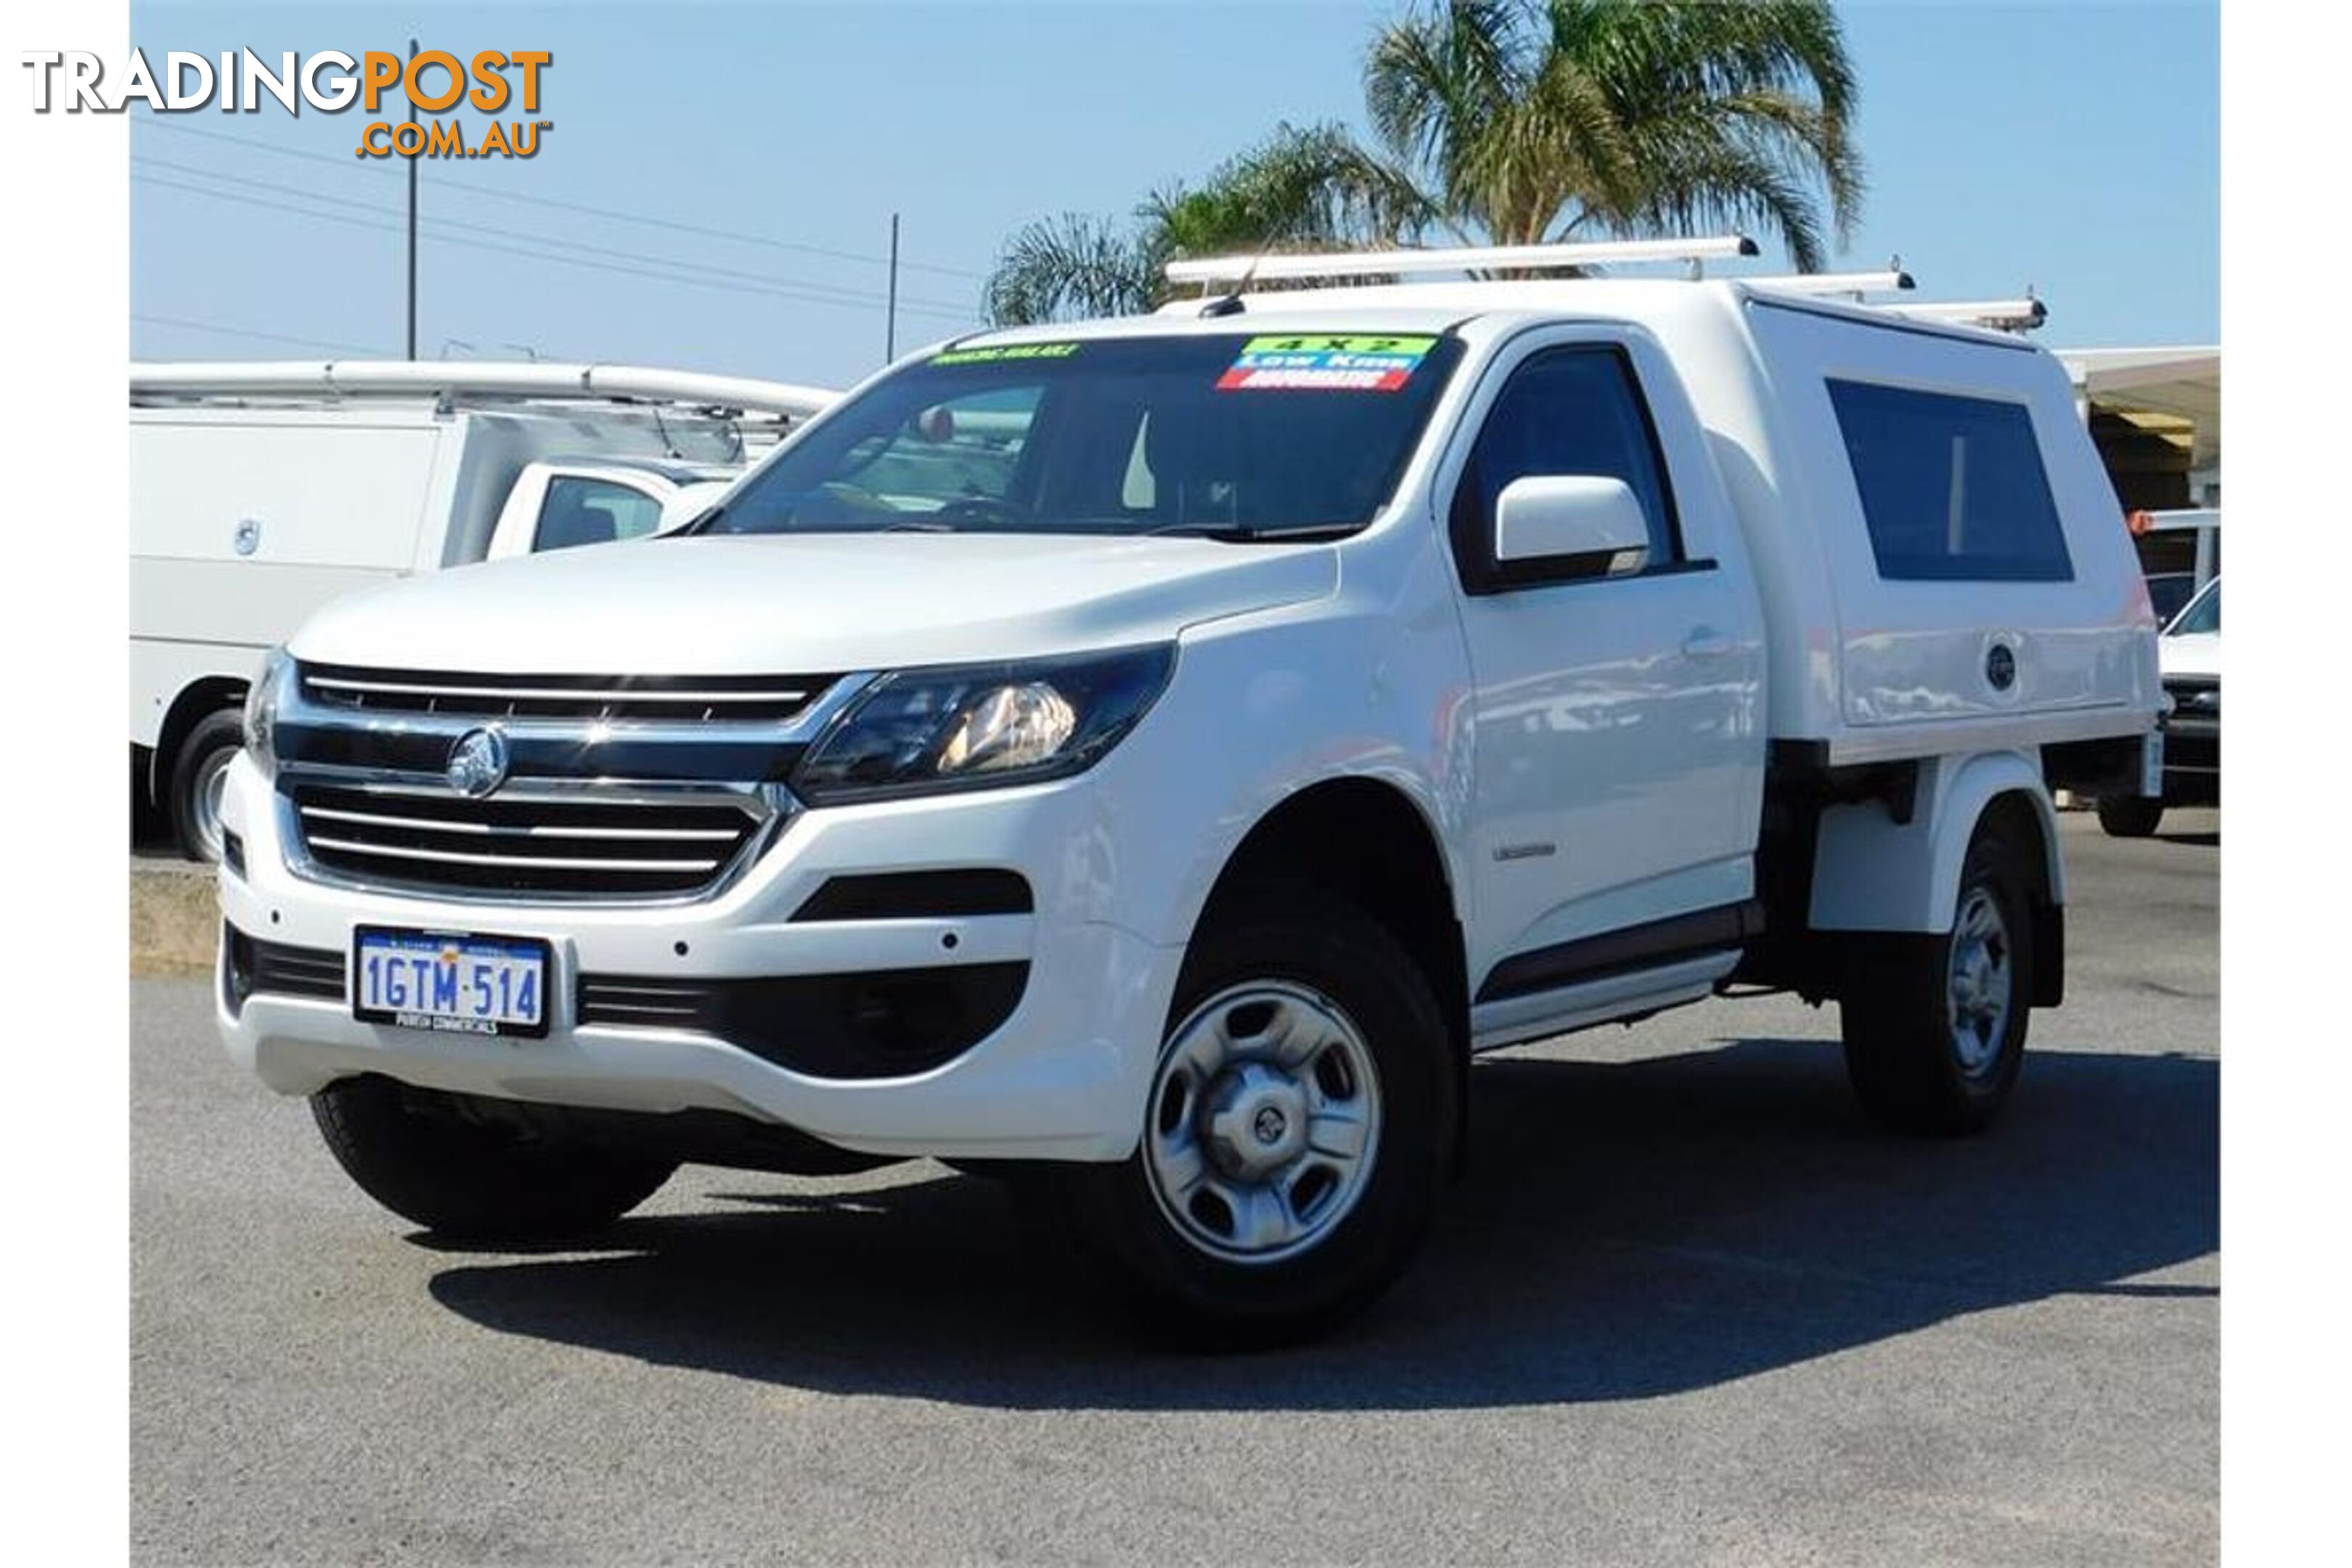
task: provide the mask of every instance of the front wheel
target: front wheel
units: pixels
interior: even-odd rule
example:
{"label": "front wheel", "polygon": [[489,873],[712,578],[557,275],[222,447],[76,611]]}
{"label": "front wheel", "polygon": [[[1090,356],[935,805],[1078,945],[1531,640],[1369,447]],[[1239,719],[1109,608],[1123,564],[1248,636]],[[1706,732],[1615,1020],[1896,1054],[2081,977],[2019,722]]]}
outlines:
{"label": "front wheel", "polygon": [[468,1114],[465,1098],[411,1088],[373,1076],[340,1080],[310,1097],[315,1120],[331,1153],[356,1184],[384,1208],[443,1236],[466,1240],[535,1240],[580,1235],[605,1226],[651,1195],[676,1169],[675,1163],[648,1155],[532,1136],[519,1127]]}
{"label": "front wheel", "polygon": [[1188,1343],[1232,1347],[1285,1342],[1319,1332],[1368,1306],[1402,1269],[1428,1226],[1448,1164],[1455,1126],[1458,1074],[1441,1015],[1422,970],[1387,931],[1355,909],[1297,889],[1232,899],[1251,912],[1220,919],[1198,936],[1181,974],[1136,1152],[1119,1165],[1067,1167],[1055,1177],[1062,1212],[1085,1250],[1157,1330]]}
{"label": "front wheel", "polygon": [[2033,885],[2026,851],[1991,824],[1979,824],[1962,865],[1952,929],[1939,935],[1888,937],[1853,967],[1840,1009],[1849,1079],[1867,1112],[1883,1124],[1904,1131],[1947,1136],[1977,1132],[1990,1122],[2006,1101],[2021,1067],[2033,983]]}

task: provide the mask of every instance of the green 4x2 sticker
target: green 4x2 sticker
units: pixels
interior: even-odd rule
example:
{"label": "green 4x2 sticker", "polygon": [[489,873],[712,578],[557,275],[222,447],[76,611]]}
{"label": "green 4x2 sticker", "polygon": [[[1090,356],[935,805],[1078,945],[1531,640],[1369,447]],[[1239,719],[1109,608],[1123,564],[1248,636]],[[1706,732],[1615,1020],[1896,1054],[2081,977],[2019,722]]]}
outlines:
{"label": "green 4x2 sticker", "polygon": [[1433,336],[1355,335],[1315,335],[1260,336],[1246,341],[1240,357],[1219,377],[1217,390],[1269,389],[1330,389],[1400,391],[1437,341]]}

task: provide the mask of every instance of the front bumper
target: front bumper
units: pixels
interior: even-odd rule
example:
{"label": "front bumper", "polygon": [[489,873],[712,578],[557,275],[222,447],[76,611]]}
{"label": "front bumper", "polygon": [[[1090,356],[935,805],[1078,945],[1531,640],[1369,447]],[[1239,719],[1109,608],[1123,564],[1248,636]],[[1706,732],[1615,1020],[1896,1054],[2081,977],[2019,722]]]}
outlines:
{"label": "front bumper", "polygon": [[[279,1093],[309,1094],[344,1076],[373,1072],[423,1087],[545,1103],[656,1112],[709,1108],[788,1126],[840,1147],[876,1154],[1097,1161],[1122,1159],[1133,1147],[1182,950],[1151,942],[1110,917],[1095,795],[1087,781],[806,812],[735,882],[709,901],[651,907],[464,900],[365,891],[305,880],[289,872],[273,787],[244,755],[230,773],[223,818],[242,841],[243,871],[221,874],[223,916],[236,930],[267,942],[347,954],[361,924],[544,937],[554,951],[544,1039],[482,1038],[357,1021],[346,1000],[259,991],[234,1002],[224,960],[215,998],[227,1052]],[[614,975],[696,983],[1026,963],[1027,981],[1005,1021],[946,1064],[903,1077],[837,1078],[796,1071],[702,1029],[582,1022],[580,977]],[[965,868],[1021,870],[1034,889],[1034,913],[795,921],[792,915],[831,877]]]}

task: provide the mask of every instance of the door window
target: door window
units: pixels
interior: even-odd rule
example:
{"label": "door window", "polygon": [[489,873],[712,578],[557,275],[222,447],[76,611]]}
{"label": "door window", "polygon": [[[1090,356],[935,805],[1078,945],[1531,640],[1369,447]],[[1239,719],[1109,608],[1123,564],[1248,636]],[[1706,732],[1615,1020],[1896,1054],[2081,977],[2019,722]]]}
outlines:
{"label": "door window", "polygon": [[662,516],[661,500],[637,489],[608,480],[574,476],[555,476],[550,479],[536,531],[533,551],[543,552],[646,536],[656,531]]}
{"label": "door window", "polygon": [[1570,579],[1560,564],[1540,559],[1497,563],[1493,556],[1495,500],[1510,482],[1524,477],[1603,477],[1624,481],[1639,502],[1650,531],[1650,565],[1654,568],[1680,560],[1675,516],[1652,422],[1627,354],[1613,345],[1578,345],[1538,352],[1516,369],[1487,415],[1454,497],[1451,518],[1454,548],[1466,590],[1475,595]]}

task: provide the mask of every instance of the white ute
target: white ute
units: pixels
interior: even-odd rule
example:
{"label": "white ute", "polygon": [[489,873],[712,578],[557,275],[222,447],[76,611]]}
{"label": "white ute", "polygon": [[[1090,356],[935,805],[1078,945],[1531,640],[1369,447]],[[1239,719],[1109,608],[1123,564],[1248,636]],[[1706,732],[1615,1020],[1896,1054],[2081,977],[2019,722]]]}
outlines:
{"label": "white ute", "polygon": [[[344,599],[304,625],[255,689],[227,790],[218,1018],[229,1052],[278,1092],[310,1096],[329,1145],[358,1184],[409,1220],[455,1235],[535,1237],[603,1225],[646,1197],[681,1161],[814,1172],[925,1155],[1033,1183],[1129,1297],[1192,1338],[1256,1343],[1312,1331],[1368,1303],[1406,1263],[1460,1154],[1471,1056],[1757,984],[1839,1003],[1853,1086],[1882,1122],[1947,1135],[1985,1126],[2017,1079],[2030,1011],[2061,1000],[2065,889],[2051,792],[2153,789],[2156,628],[2116,500],[2053,358],[2016,338],[1803,295],[1801,282],[1580,279],[1328,286],[1186,301],[1150,317],[983,333],[919,353],[867,382],[772,454],[690,531],[642,547],[491,563]],[[1725,252],[1696,243],[1498,256],[1511,268]],[[1414,270],[1411,253],[1321,260],[1318,272]]]}

